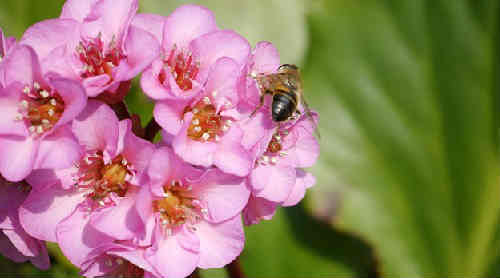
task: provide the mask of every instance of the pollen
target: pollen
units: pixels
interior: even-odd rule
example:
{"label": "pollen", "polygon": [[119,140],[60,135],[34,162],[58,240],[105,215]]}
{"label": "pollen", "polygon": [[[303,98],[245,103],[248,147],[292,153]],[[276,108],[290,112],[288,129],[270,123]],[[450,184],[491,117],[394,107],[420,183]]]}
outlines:
{"label": "pollen", "polygon": [[193,111],[193,117],[190,125],[187,132],[188,137],[194,140],[203,142],[208,141],[218,141],[223,132],[228,130],[227,121],[225,123],[222,116],[217,113],[214,105],[210,104],[206,104],[206,100],[202,100],[192,109],[186,109],[185,111]]}
{"label": "pollen", "polygon": [[109,162],[105,163],[102,152],[98,151],[97,153],[89,154],[76,165],[79,170],[78,174],[75,178],[76,186],[84,190],[88,190],[89,192],[87,196],[101,206],[105,206],[108,202],[107,198],[111,192],[120,197],[124,197],[129,187],[128,178],[134,174],[132,165],[123,162],[127,160],[120,155]]}
{"label": "pollen", "polygon": [[37,135],[43,134],[52,128],[59,120],[64,112],[65,104],[63,100],[57,92],[41,87],[39,83],[35,82],[32,87],[27,86],[23,88],[23,92],[22,99],[19,103],[19,113],[16,117],[16,119],[25,121],[28,129],[32,134]]}
{"label": "pollen", "polygon": [[191,225],[196,223],[201,219],[200,214],[202,209],[199,202],[192,194],[192,188],[188,185],[183,185],[181,181],[177,180],[174,180],[163,187],[164,193],[163,198],[153,201],[153,210],[160,216],[160,223],[168,229],[187,223]]}
{"label": "pollen", "polygon": [[170,71],[176,82],[178,86],[181,90],[186,91],[192,89],[193,85],[193,81],[197,76],[200,68],[199,62],[196,62],[192,54],[193,53],[180,51],[174,46],[172,50],[165,56],[164,61],[165,66],[158,76],[158,80],[163,84],[167,78],[167,72],[165,71]]}

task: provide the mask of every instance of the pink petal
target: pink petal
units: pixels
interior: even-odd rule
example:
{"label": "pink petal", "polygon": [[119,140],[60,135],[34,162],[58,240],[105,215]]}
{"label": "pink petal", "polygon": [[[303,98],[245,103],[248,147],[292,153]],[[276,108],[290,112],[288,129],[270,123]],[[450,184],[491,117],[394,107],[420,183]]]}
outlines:
{"label": "pink petal", "polygon": [[[114,38],[116,42],[121,42],[132,20],[138,9],[138,0],[101,0],[94,5],[85,23],[85,34],[95,38],[96,32],[101,33],[104,42],[111,42]],[[96,21],[89,21],[94,20]]]}
{"label": "pink petal", "polygon": [[278,205],[277,203],[269,201],[263,198],[259,198],[252,195],[249,200],[248,203],[243,212],[244,221],[245,225],[249,225],[258,224],[262,220],[271,220],[275,213]]}
{"label": "pink petal", "polygon": [[19,215],[21,224],[25,230],[29,232],[29,234],[39,239],[54,242],[56,242],[56,226],[59,222],[72,213],[74,209],[84,198],[85,193],[73,191],[64,190],[58,186],[52,186],[40,191],[33,189],[32,190],[19,210]]}
{"label": "pink petal", "polygon": [[[27,29],[20,41],[20,44],[28,45],[33,48],[42,60],[49,56],[52,51],[60,46],[67,45],[69,49],[75,49],[76,44],[79,40],[80,33],[79,30],[79,24],[77,21],[70,19],[49,19],[37,23]],[[51,57],[54,59],[58,59],[58,57]]]}
{"label": "pink petal", "polygon": [[216,23],[214,14],[209,10],[201,6],[195,5],[184,5],[179,7],[167,17],[163,34],[164,41],[162,45],[164,49],[169,50],[175,45],[176,45],[182,49],[188,46],[189,42],[203,34],[218,30]]}
{"label": "pink petal", "polygon": [[20,253],[17,249],[12,243],[9,238],[2,233],[0,233],[0,253],[4,256],[13,261],[18,263],[23,262],[25,262],[28,258]]}
{"label": "pink petal", "polygon": [[206,76],[211,66],[221,57],[228,57],[234,59],[240,66],[246,63],[250,53],[250,46],[247,40],[233,31],[227,30],[216,31],[201,36],[191,42],[191,47],[193,52],[200,60],[200,74],[202,77]]}
{"label": "pink petal", "polygon": [[104,74],[84,79],[82,83],[86,90],[88,96],[91,97],[95,97],[101,93],[109,87],[110,82],[110,78],[108,74]]}
{"label": "pink petal", "polygon": [[115,153],[118,142],[119,126],[118,127],[119,122],[114,112],[105,104],[91,99],[88,103],[85,109],[73,122],[72,128],[81,145],[82,145],[88,150],[105,150],[109,153]]}
{"label": "pink petal", "polygon": [[22,254],[26,256],[33,257],[38,255],[40,251],[40,245],[39,241],[34,238],[29,236],[20,226],[17,230],[10,230],[6,229],[2,231],[9,239],[12,243]]}
{"label": "pink petal", "polygon": [[132,26],[145,30],[152,34],[156,38],[158,42],[162,42],[163,38],[163,31],[165,22],[167,18],[166,17],[154,14],[141,13],[134,16],[132,22]]}
{"label": "pink petal", "polygon": [[120,63],[120,71],[116,75],[116,80],[123,81],[132,79],[150,65],[155,58],[158,57],[160,51],[160,47],[159,43],[153,35],[146,31],[132,26],[130,27],[124,45],[126,57],[126,63],[122,64],[127,67],[123,67]]}
{"label": "pink petal", "polygon": [[60,17],[61,18],[73,19],[79,22],[83,22],[86,17],[88,16],[91,11],[92,7],[100,0],[84,0],[86,1],[78,0],[67,0],[64,5],[62,9],[62,11]]}
{"label": "pink petal", "polygon": [[80,80],[80,76],[78,73],[78,69],[75,69],[72,59],[74,59],[74,49],[72,49],[66,45],[62,45],[52,50],[44,59],[40,59],[43,72],[47,75],[54,74],[59,77],[63,77],[74,80]]}
{"label": "pink petal", "polygon": [[244,177],[249,174],[253,160],[248,151],[244,149],[241,143],[243,137],[243,133],[239,127],[234,126],[222,137],[220,142],[217,145],[217,149],[214,156],[214,165],[215,165],[224,172]]}
{"label": "pink petal", "polygon": [[[199,258],[199,245],[200,245],[198,237],[194,234],[184,230],[181,231],[171,236],[167,236],[160,240],[148,250],[145,255],[146,259],[155,269],[159,274],[165,277],[185,277],[192,273],[198,264]],[[197,250],[186,249],[182,245],[188,244],[190,247],[198,246]]]}
{"label": "pink petal", "polygon": [[299,203],[303,198],[305,194],[305,190],[310,187],[314,185],[316,181],[315,177],[311,174],[303,171],[304,170],[297,169],[297,176],[296,183],[291,192],[287,198],[282,204],[282,206],[293,206]]}
{"label": "pink petal", "polygon": [[[311,120],[305,116],[294,126],[290,129],[290,134],[285,137],[283,144],[284,147],[288,153],[284,162],[285,162],[293,167],[302,168],[312,167],[315,163],[319,155],[320,147],[318,142],[314,134],[314,127]],[[286,145],[294,145],[290,148]]]}
{"label": "pink petal", "polygon": [[87,216],[89,212],[81,206],[75,209],[71,215],[59,223],[56,228],[57,241],[62,251],[71,262],[77,266],[80,266],[84,262],[91,251],[96,248],[102,245],[108,244],[114,240],[114,239],[101,233],[88,224],[90,217]]}
{"label": "pink petal", "polygon": [[216,224],[213,224],[202,221],[196,226],[197,230],[196,233],[200,239],[200,259],[198,267],[206,269],[207,268],[220,268],[234,260],[241,252],[244,246],[244,232],[240,213],[232,218],[224,222]]}
{"label": "pink petal", "polygon": [[172,174],[172,169],[174,165],[173,165],[175,161],[172,160],[173,154],[172,150],[167,147],[158,148],[154,153],[151,158],[151,162],[148,168],[148,175],[150,179],[152,185],[156,185],[163,186],[168,180]]}
{"label": "pink petal", "polygon": [[17,83],[11,83],[8,87],[4,89],[0,86],[0,135],[10,135],[27,136],[28,134],[24,121],[15,120],[19,114],[18,109],[19,111],[20,98],[22,90],[21,84],[16,82]]}
{"label": "pink petal", "polygon": [[187,162],[196,165],[207,167],[211,166],[213,163],[213,156],[217,148],[217,144],[212,142],[201,142],[190,139],[187,135],[187,130],[191,122],[192,117],[192,113],[187,113],[184,118],[184,124],[180,131],[175,138],[172,143],[173,148],[176,154]]}
{"label": "pink petal", "polygon": [[[145,171],[153,154],[154,150],[154,145],[150,142],[136,136],[132,131],[130,125],[124,138],[124,148],[122,154],[130,164],[132,164],[138,175],[139,176]],[[130,121],[129,119],[125,121]]]}
{"label": "pink petal", "polygon": [[282,202],[288,197],[295,184],[295,169],[290,167],[281,167],[277,165],[258,165],[252,172],[250,176],[250,183],[253,187],[255,196],[263,198],[273,202]]}
{"label": "pink petal", "polygon": [[153,112],[155,119],[160,126],[169,133],[174,135],[178,134],[182,127],[183,115],[184,110],[187,104],[183,102],[177,101],[170,101],[167,100],[163,101],[158,101],[156,104]]}
{"label": "pink petal", "polygon": [[262,42],[258,42],[253,52],[253,65],[252,70],[258,73],[272,73],[276,71],[280,65],[280,56],[278,51],[272,43],[264,41],[260,41]]}
{"label": "pink petal", "polygon": [[136,200],[136,196],[128,194],[123,198],[119,198],[119,202],[116,206],[110,207],[94,213],[91,218],[90,224],[98,231],[110,237],[112,237],[118,240],[130,240],[141,233],[143,233],[144,228],[141,219],[134,206]]}
{"label": "pink petal", "polygon": [[144,254],[145,253],[143,249],[130,250],[122,249],[115,249],[117,250],[112,250],[107,252],[107,255],[108,254],[120,257],[148,272],[155,272],[154,268],[151,266],[149,262],[145,259]]}
{"label": "pink petal", "polygon": [[87,103],[87,96],[85,90],[80,83],[72,80],[61,78],[55,78],[50,80],[52,86],[58,93],[64,101],[65,108],[63,113],[56,125],[59,126],[70,122],[82,112],[85,107]]}
{"label": "pink petal", "polygon": [[57,129],[51,134],[44,138],[40,143],[38,152],[34,166],[34,169],[64,169],[70,167],[81,157],[82,153],[81,147],[72,132],[69,123],[68,125],[62,126]]}
{"label": "pink petal", "polygon": [[165,99],[170,95],[169,90],[158,80],[158,76],[163,67],[163,62],[161,59],[157,59],[151,63],[153,64],[143,72],[141,76],[141,87],[146,95],[156,100],[160,100]]}
{"label": "pink petal", "polygon": [[247,203],[250,195],[250,191],[247,187],[244,179],[231,175],[225,174],[218,170],[211,170],[200,180],[201,184],[193,185],[193,195],[198,197],[208,210],[208,221],[216,223],[219,222],[224,221],[240,213]]}
{"label": "pink petal", "polygon": [[33,168],[38,149],[39,142],[34,140],[30,137],[27,138],[0,136],[0,172],[4,178],[10,181],[20,181],[30,174]]}
{"label": "pink petal", "polygon": [[34,81],[40,82],[43,81],[41,74],[41,70],[37,54],[34,51],[31,47],[24,45],[19,45],[13,49],[10,53],[2,62],[3,67],[5,67],[5,85],[7,86],[14,82],[19,82],[23,86],[32,86]]}
{"label": "pink petal", "polygon": [[232,59],[227,57],[223,57],[218,59],[209,74],[208,81],[206,85],[205,90],[209,93],[217,92],[215,99],[217,106],[218,110],[224,105],[228,102],[236,104],[239,100],[238,95],[234,93],[236,90],[236,82],[238,81],[239,69],[239,65]]}

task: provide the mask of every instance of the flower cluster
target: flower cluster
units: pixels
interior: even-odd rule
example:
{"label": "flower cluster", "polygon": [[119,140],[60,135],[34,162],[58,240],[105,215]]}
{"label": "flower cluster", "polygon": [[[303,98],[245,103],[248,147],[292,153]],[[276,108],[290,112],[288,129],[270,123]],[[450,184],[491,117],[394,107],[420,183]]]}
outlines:
{"label": "flower cluster", "polygon": [[[271,219],[278,206],[294,206],[304,197],[305,191],[315,183],[314,177],[301,169],[313,166],[319,154],[319,146],[314,134],[317,113],[304,114],[279,125],[271,119],[270,99],[253,114],[263,93],[253,76],[274,74],[280,66],[278,51],[270,42],[259,42],[253,50],[246,39],[233,31],[220,29],[212,12],[201,6],[183,5],[167,17],[151,14],[138,14],[138,0],[67,0],[59,18],[42,21],[29,28],[18,42],[0,33],[0,187],[4,201],[0,207],[2,236],[0,252],[15,261],[29,260],[39,268],[48,268],[49,262],[44,241],[57,243],[67,258],[88,277],[106,276],[119,277],[187,277],[197,268],[219,268],[233,261],[243,251],[244,239],[243,223],[248,225]],[[116,108],[130,89],[130,81],[139,75],[142,89],[155,103],[153,125],[161,127],[162,141],[154,143],[137,121],[119,114]]]}

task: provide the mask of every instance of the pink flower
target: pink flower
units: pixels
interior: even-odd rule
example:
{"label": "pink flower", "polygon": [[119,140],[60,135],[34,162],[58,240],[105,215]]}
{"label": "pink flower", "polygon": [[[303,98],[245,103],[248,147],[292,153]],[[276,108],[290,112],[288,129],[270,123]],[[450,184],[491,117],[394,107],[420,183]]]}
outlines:
{"label": "pink flower", "polygon": [[93,250],[89,255],[87,260],[83,263],[81,268],[82,270],[81,274],[87,277],[143,277],[147,278],[160,277],[148,262],[144,259],[145,248],[136,246],[127,242],[123,242],[119,243],[109,243]]}
{"label": "pink flower", "polygon": [[105,91],[118,94],[119,101],[126,92],[128,81],[135,77],[148,66],[159,53],[159,43],[152,34],[142,29],[130,25],[138,7],[137,0],[85,0],[69,0],[65,4],[60,18],[42,21],[29,28],[21,39],[20,43],[32,46],[40,56],[44,72],[54,72],[69,78],[81,81],[87,92],[88,96],[94,97]]}
{"label": "pink flower", "polygon": [[[213,13],[204,7],[193,5],[185,5],[178,8],[166,18],[162,36],[157,35],[157,38],[162,40],[162,55],[152,63],[151,67],[146,70],[142,76],[141,83],[143,89],[147,95],[156,100],[189,100],[196,96],[203,90],[211,69],[219,58],[229,57],[241,66],[245,63],[249,53],[249,46],[247,41],[240,36],[231,31],[218,31]],[[154,21],[148,25],[157,25]]]}
{"label": "pink flower", "polygon": [[142,187],[136,205],[137,210],[148,230],[146,234],[151,234],[152,246],[145,251],[145,258],[162,277],[187,277],[196,267],[205,268],[221,267],[235,259],[243,249],[244,237],[240,213],[246,204],[250,193],[246,186],[243,178],[225,174],[215,169],[204,171],[198,169],[184,162],[179,158],[167,147],[162,147],[155,152],[152,158],[148,172],[151,182],[151,187]]}
{"label": "pink flower", "polygon": [[[251,154],[244,144],[245,140],[243,131],[240,125],[242,120],[249,119],[241,115],[238,107],[241,101],[237,92],[237,83],[240,79],[242,65],[232,58],[224,57],[217,59],[210,69],[206,83],[198,95],[192,99],[184,101],[165,100],[157,102],[154,112],[155,119],[172,137],[172,145],[175,153],[191,164],[207,167],[214,165],[224,172],[240,176],[247,176],[250,170],[252,161]],[[220,31],[208,35],[227,36]]]}
{"label": "pink flower", "polygon": [[82,111],[86,103],[85,91],[77,82],[51,75],[42,76],[37,56],[29,46],[16,46],[2,62],[4,69],[4,86],[0,85],[0,173],[9,181],[19,181],[23,179],[34,169],[60,169],[70,166],[80,154],[80,148],[71,131],[69,123]]}
{"label": "pink flower", "polygon": [[5,57],[9,52],[15,45],[17,40],[13,37],[5,37],[2,29],[0,27],[0,85],[4,85],[4,75],[2,67],[2,62]]}
{"label": "pink flower", "polygon": [[317,114],[313,113],[314,119],[308,119],[306,113],[295,122],[289,122],[282,126],[272,137],[270,141],[262,141],[262,143],[267,143],[267,145],[256,145],[255,153],[260,153],[256,165],[249,176],[249,183],[252,190],[252,198],[244,213],[246,224],[255,224],[261,219],[270,219],[272,216],[277,205],[286,206],[292,206],[297,204],[304,196],[306,189],[312,186],[315,182],[314,176],[300,169],[313,166],[319,155],[319,145],[314,135],[315,126],[311,120],[317,121]]}
{"label": "pink flower", "polygon": [[85,151],[72,167],[54,171],[43,170],[35,171],[28,179],[34,188],[20,210],[20,215],[23,226],[28,232],[37,238],[58,243],[65,254],[75,265],[81,265],[92,250],[115,240],[130,240],[143,229],[141,222],[136,223],[126,216],[132,209],[140,185],[145,175],[145,171],[154,148],[152,144],[135,136],[132,132],[130,119],[119,122],[113,111],[106,105],[97,101],[89,101],[85,110],[73,121],[73,131]]}
{"label": "pink flower", "polygon": [[45,244],[28,235],[21,226],[19,222],[18,209],[28,194],[30,187],[24,182],[16,184],[11,183],[0,177],[0,195],[2,199],[0,202],[0,228],[2,232],[0,235],[0,253],[6,257],[16,262],[23,262],[30,260],[33,264],[42,269],[49,269],[50,263]]}

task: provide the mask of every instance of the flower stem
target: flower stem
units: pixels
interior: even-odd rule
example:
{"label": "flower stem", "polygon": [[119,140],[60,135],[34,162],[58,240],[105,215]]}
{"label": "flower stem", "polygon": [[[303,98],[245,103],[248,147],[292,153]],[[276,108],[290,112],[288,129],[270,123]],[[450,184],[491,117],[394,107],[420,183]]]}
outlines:
{"label": "flower stem", "polygon": [[192,274],[187,277],[190,278],[201,278],[199,271],[199,270],[197,267]]}
{"label": "flower stem", "polygon": [[229,264],[225,266],[226,270],[228,273],[230,278],[245,278],[245,276],[243,272],[243,270],[239,261],[239,257]]}
{"label": "flower stem", "polygon": [[131,117],[125,104],[122,100],[121,102],[116,103],[111,105],[110,106],[115,113],[119,119],[119,120],[128,119]]}
{"label": "flower stem", "polygon": [[145,134],[144,139],[145,139],[152,142],[154,138],[158,132],[161,128],[155,120],[153,117],[150,122],[148,124],[145,129]]}

